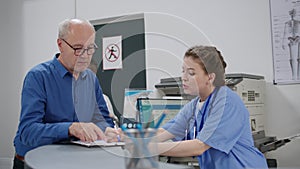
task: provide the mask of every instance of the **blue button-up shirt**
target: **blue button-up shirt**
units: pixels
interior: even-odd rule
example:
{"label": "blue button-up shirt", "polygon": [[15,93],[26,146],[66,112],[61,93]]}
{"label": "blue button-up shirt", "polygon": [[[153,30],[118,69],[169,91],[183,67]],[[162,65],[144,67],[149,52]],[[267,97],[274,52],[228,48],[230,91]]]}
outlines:
{"label": "blue button-up shirt", "polygon": [[53,60],[37,65],[28,72],[24,80],[23,85],[21,101],[21,110],[20,121],[14,143],[17,154],[23,156],[30,150],[39,146],[54,143],[62,140],[69,139],[68,130],[72,122],[93,122],[105,132],[106,127],[113,127],[113,123],[108,111],[99,82],[96,76],[92,71],[88,69],[80,73],[80,75],[77,80],[74,79],[72,74],[59,62],[57,58],[59,55],[58,53]]}

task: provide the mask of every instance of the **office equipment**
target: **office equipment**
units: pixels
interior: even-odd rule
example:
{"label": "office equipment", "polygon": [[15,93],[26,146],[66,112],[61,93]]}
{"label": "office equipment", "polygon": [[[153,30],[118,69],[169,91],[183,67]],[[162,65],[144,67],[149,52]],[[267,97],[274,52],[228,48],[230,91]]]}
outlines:
{"label": "office equipment", "polygon": [[226,85],[229,87],[239,95],[245,104],[250,114],[250,122],[255,146],[263,153],[274,150],[284,145],[288,140],[279,140],[274,136],[266,136],[264,129],[264,113],[265,85],[265,81],[263,76],[247,74],[239,73],[235,73],[233,74],[226,74],[225,81],[226,79]]}
{"label": "office equipment", "polygon": [[170,99],[150,98],[138,98],[137,101],[137,106],[139,113],[139,117],[138,121],[142,124],[143,128],[152,127],[152,129],[156,125],[158,124],[159,120],[164,113],[165,111],[165,115],[166,117],[160,122],[161,124],[159,125],[162,125],[177,115],[177,114],[184,105],[190,101],[186,99]]}
{"label": "office equipment", "polygon": [[136,124],[138,123],[139,115],[137,108],[137,99],[140,98],[147,98],[150,93],[152,92],[151,90],[139,89],[132,89],[126,88],[124,91],[124,97],[123,112],[121,117],[120,118],[120,124],[125,126],[130,129],[131,128],[136,128]]}
{"label": "office equipment", "polygon": [[[247,108],[250,114],[250,121],[254,143],[257,148],[263,153],[267,153],[267,152],[275,150],[296,138],[300,137],[297,135],[286,138],[278,139],[274,136],[266,136],[265,133],[263,120],[264,116],[265,83],[266,83],[263,76],[239,73],[233,74],[226,74],[226,85],[234,91],[241,97]],[[276,159],[267,159],[268,167],[277,167]]]}
{"label": "office equipment", "polygon": [[182,99],[186,99],[190,100],[196,96],[193,96],[184,94],[182,87],[182,81],[181,77],[172,77],[170,78],[166,78],[160,79],[160,83],[155,85],[155,88],[162,91],[163,92],[165,96],[172,98],[173,97],[181,97]]}
{"label": "office equipment", "polygon": [[254,75],[239,73],[235,73],[237,74],[226,74],[225,79],[226,85],[234,91],[240,96],[248,110],[250,114],[250,120],[251,128],[252,132],[256,132],[263,131],[264,129],[264,111],[265,87],[265,83],[266,83],[263,76]]}
{"label": "office equipment", "polygon": [[122,116],[126,118],[130,118],[137,119],[138,114],[137,113],[137,99],[140,98],[147,98],[150,93],[152,92],[151,90],[137,89],[132,89],[126,88],[124,92],[124,104]]}

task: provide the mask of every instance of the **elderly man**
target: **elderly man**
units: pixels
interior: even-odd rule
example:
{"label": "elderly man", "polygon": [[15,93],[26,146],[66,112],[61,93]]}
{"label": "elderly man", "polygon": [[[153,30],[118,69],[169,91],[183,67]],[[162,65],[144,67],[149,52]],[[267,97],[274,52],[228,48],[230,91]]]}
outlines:
{"label": "elderly man", "polygon": [[101,139],[109,141],[115,141],[119,132],[112,128],[113,124],[112,120],[109,116],[109,114],[98,79],[92,71],[86,68],[90,65],[91,58],[97,48],[95,42],[95,31],[93,26],[88,21],[79,19],[68,19],[59,24],[57,44],[60,52],[56,54],[52,60],[39,64],[31,69],[27,74],[24,80],[22,92],[20,121],[14,142],[16,153],[14,161],[14,169],[20,168],[24,168],[24,157],[27,152],[39,146],[50,144],[75,137],[83,141],[90,142]]}

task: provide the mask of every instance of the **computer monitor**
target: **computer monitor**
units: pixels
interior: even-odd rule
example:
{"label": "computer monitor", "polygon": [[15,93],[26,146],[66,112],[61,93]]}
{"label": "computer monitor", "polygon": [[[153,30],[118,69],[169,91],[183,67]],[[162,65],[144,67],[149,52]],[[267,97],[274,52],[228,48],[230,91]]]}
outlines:
{"label": "computer monitor", "polygon": [[123,110],[122,114],[120,118],[120,125],[124,125],[126,127],[130,129],[132,128],[136,128],[136,125],[138,122],[139,115],[137,107],[137,99],[143,97],[148,97],[148,95],[152,92],[151,90],[141,89],[125,88],[124,93],[124,99]]}
{"label": "computer monitor", "polygon": [[184,105],[189,102],[189,100],[183,99],[168,99],[148,98],[138,98],[137,101],[137,108],[139,113],[139,117],[138,121],[142,126],[144,128],[150,127],[154,127],[157,123],[159,119],[164,112],[167,114],[161,124],[162,125],[164,124],[176,116],[177,114]]}

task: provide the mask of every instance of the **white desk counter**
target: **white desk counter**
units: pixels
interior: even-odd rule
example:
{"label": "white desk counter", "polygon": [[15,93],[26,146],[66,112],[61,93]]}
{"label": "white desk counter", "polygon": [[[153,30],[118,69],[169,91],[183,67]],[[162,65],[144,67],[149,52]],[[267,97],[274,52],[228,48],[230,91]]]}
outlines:
{"label": "white desk counter", "polygon": [[[47,146],[42,146],[28,152],[25,157],[25,169],[87,169],[97,169],[101,168],[106,169],[125,169],[125,160],[123,157],[123,151],[121,147],[105,147],[101,148],[99,147],[95,147],[89,148],[76,145],[45,145]],[[191,169],[191,166],[178,165],[166,163],[159,162],[159,169]]]}

